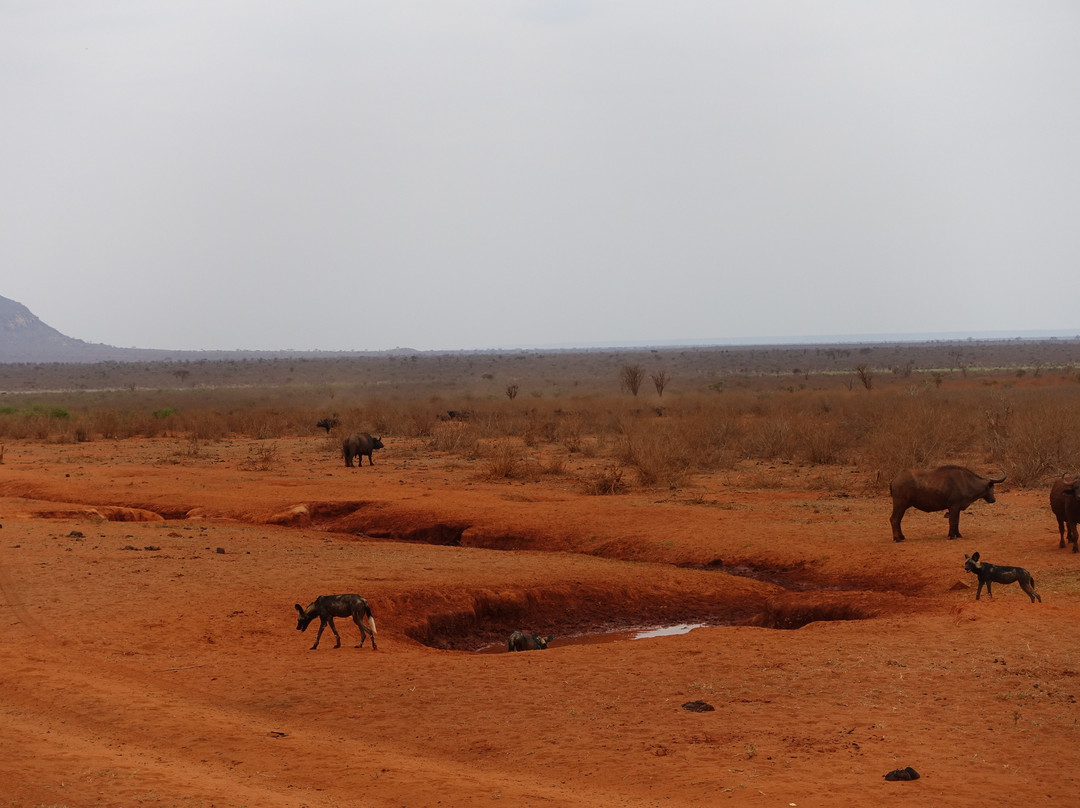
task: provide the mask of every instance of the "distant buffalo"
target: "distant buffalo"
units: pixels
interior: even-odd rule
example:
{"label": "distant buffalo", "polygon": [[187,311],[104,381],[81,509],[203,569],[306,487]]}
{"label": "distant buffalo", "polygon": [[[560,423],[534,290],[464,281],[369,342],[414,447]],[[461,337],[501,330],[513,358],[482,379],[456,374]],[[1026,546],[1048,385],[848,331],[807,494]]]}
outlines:
{"label": "distant buffalo", "polygon": [[1064,474],[1060,479],[1054,481],[1050,493],[1050,506],[1056,518],[1060,535],[1059,548],[1064,548],[1067,541],[1072,544],[1072,549],[1074,553],[1078,552],[1078,533],[1077,524],[1080,519],[1080,477],[1076,477],[1068,482]]}
{"label": "distant buffalo", "polygon": [[346,467],[353,467],[353,457],[358,457],[358,466],[364,465],[362,461],[365,454],[369,459],[369,465],[373,465],[373,451],[384,448],[383,443],[379,437],[373,437],[367,432],[352,434],[343,440],[343,454]]}
{"label": "distant buffalo", "polygon": [[899,473],[890,484],[890,490],[893,500],[893,511],[890,519],[894,542],[905,541],[901,528],[901,521],[907,509],[912,507],[925,512],[948,510],[949,519],[949,539],[961,538],[958,526],[960,512],[977,500],[982,499],[989,503],[995,503],[994,485],[1003,482],[1006,478],[1004,474],[999,478],[987,478],[961,466],[948,465],[930,470],[905,470]]}
{"label": "distant buffalo", "polygon": [[513,652],[518,651],[541,650],[547,649],[549,642],[553,640],[553,636],[541,637],[532,632],[527,632],[515,631],[510,636],[508,642],[508,651]]}

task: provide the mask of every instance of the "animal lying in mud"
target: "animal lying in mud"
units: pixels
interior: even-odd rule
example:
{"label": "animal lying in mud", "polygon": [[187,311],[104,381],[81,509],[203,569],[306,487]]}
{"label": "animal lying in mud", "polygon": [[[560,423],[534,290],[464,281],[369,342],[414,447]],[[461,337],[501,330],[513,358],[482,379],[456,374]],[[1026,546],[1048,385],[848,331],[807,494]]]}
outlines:
{"label": "animal lying in mud", "polygon": [[369,460],[369,465],[373,465],[373,451],[384,448],[383,443],[379,437],[374,437],[366,432],[352,434],[343,440],[342,449],[346,467],[353,467],[353,457],[357,457],[358,466],[363,466],[363,456],[367,456]]}
{"label": "animal lying in mud", "polygon": [[964,570],[978,575],[978,585],[976,599],[979,600],[983,586],[985,585],[988,597],[992,597],[991,583],[1009,584],[1016,582],[1030,598],[1033,604],[1036,600],[1042,602],[1041,596],[1035,591],[1035,583],[1033,577],[1029,571],[1023,568],[1015,566],[996,565],[979,561],[980,555],[977,551],[971,557],[965,555]]}
{"label": "animal lying in mud", "polygon": [[901,528],[901,521],[906,511],[912,507],[925,512],[948,510],[949,526],[949,539],[961,538],[958,525],[960,512],[977,500],[982,499],[989,503],[995,503],[994,485],[1003,482],[1006,477],[1005,473],[999,478],[987,478],[961,466],[948,465],[928,470],[907,469],[899,473],[890,484],[890,492],[893,499],[893,509],[890,519],[894,542],[905,541]]}
{"label": "animal lying in mud", "polygon": [[[334,617],[351,617],[361,632],[361,642],[358,648],[362,648],[367,636],[371,636],[372,650],[377,650],[376,640],[375,636],[377,632],[374,618],[367,600],[357,594],[322,595],[305,608],[298,603],[294,605],[299,615],[297,629],[302,633],[317,616],[320,621],[319,630],[311,650],[316,650],[324,630],[328,625],[336,638],[335,648],[341,648],[341,639],[334,623]],[[369,625],[364,625],[365,618]]]}
{"label": "animal lying in mud", "polygon": [[553,636],[541,637],[532,632],[515,631],[510,636],[508,642],[508,651],[513,652],[517,651],[540,650],[544,650],[548,648],[548,643],[553,640]]}

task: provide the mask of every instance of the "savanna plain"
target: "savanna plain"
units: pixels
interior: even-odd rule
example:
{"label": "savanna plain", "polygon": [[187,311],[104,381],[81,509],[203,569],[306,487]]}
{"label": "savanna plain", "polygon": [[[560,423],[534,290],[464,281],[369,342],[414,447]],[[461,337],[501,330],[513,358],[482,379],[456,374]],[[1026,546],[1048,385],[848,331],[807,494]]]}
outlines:
{"label": "savanna plain", "polygon": [[[0,750],[0,806],[596,806],[1077,805],[1073,766],[1080,727],[1080,556],[1062,547],[1047,496],[1053,479],[1080,472],[1080,343],[1012,341],[857,346],[369,356],[130,364],[0,366]],[[889,483],[896,471],[948,463],[1006,477],[993,504],[978,501],[960,516],[961,539],[950,540],[943,513],[907,513],[902,544],[891,540]],[[352,592],[368,598],[377,623],[377,651],[346,617],[311,650],[318,622],[300,634],[295,609],[320,595]],[[985,561],[1029,568],[1044,602],[1033,603],[1013,584],[978,600],[963,557],[977,551]],[[379,436],[385,445],[359,467],[345,467],[340,440],[355,430]],[[507,653],[507,636],[519,629],[555,637],[546,650]],[[883,774],[910,765],[919,780],[891,783]]]}

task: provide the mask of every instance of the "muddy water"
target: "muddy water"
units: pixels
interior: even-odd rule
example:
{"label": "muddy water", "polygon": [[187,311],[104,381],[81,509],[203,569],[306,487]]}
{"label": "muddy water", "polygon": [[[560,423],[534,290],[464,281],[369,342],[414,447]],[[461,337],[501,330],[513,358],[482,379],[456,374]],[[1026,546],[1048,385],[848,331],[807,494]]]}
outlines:
{"label": "muddy water", "polygon": [[[683,623],[666,626],[627,629],[554,638],[549,644],[548,648],[556,648],[561,646],[584,645],[628,641],[686,634],[697,628],[713,625],[722,625],[722,623],[702,623]],[[496,653],[507,652],[506,644],[496,644],[477,649],[477,653]]]}

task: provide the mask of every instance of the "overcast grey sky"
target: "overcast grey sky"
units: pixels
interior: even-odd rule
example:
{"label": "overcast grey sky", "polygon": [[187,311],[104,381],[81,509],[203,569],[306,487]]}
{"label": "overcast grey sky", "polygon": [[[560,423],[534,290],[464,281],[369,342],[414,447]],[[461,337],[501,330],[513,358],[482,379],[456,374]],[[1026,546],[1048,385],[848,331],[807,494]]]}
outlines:
{"label": "overcast grey sky", "polygon": [[442,349],[648,343],[837,335],[1080,329],[1080,4],[1074,0],[819,0],[502,0],[104,1],[0,0],[0,295],[15,299],[68,336],[115,345],[175,349]]}

